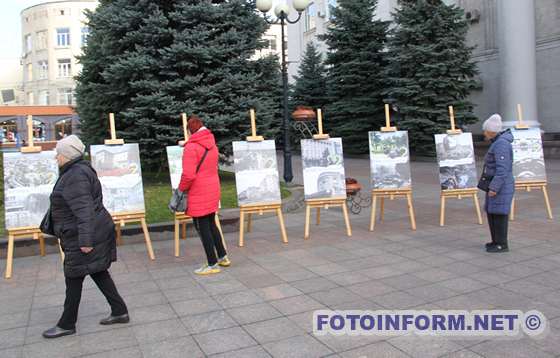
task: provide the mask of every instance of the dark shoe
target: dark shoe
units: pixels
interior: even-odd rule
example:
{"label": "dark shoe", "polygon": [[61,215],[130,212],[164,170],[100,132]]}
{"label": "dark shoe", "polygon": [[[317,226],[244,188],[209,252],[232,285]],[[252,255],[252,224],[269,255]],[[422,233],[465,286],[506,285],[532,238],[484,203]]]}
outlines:
{"label": "dark shoe", "polygon": [[496,244],[496,245],[488,247],[486,250],[487,252],[492,253],[508,252],[509,250],[507,246]]}
{"label": "dark shoe", "polygon": [[496,245],[494,242],[490,242],[485,244],[486,249],[488,249],[488,248]]}
{"label": "dark shoe", "polygon": [[102,325],[123,324],[129,323],[130,319],[128,314],[123,314],[125,315],[114,316],[110,316],[106,318],[101,320],[100,323]]}
{"label": "dark shoe", "polygon": [[74,329],[69,330],[63,329],[57,326],[47,330],[42,333],[43,337],[49,339],[56,338],[69,335],[72,335],[76,333],[76,330]]}

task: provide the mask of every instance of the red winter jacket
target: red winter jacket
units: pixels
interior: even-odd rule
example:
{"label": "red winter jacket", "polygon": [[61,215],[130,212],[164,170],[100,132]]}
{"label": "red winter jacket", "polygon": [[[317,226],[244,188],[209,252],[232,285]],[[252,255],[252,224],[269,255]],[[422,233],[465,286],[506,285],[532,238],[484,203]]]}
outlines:
{"label": "red winter jacket", "polygon": [[[188,205],[186,214],[192,217],[200,217],[217,212],[220,198],[220,183],[218,173],[218,151],[213,134],[207,128],[202,128],[190,137],[184,148],[183,155],[183,169],[181,179],[179,186],[180,191],[187,192],[188,200]],[[205,159],[197,174],[196,169],[204,154],[205,149],[209,150]]]}

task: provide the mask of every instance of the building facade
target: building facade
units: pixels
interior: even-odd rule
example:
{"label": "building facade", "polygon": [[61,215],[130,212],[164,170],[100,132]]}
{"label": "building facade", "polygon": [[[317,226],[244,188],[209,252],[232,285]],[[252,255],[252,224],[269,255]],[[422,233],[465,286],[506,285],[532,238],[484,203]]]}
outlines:
{"label": "building facade", "polygon": [[82,52],[82,48],[87,42],[88,28],[85,24],[85,9],[94,10],[99,2],[95,0],[75,0],[71,1],[57,1],[39,4],[25,9],[21,12],[22,32],[22,55],[21,62],[23,75],[22,80],[23,101],[19,103],[26,105],[75,105],[74,94],[75,84],[74,77],[80,72],[80,66],[76,59]]}
{"label": "building facade", "polygon": [[[476,106],[475,113],[481,121],[494,113],[500,113],[507,125],[513,125],[517,119],[516,104],[522,104],[524,119],[532,125],[540,127],[549,138],[560,132],[560,45],[560,0],[447,0],[446,3],[458,5],[464,9],[469,22],[468,43],[475,46],[474,59],[478,64],[483,89],[471,95],[471,99]],[[317,37],[328,29],[330,16],[329,6],[336,6],[336,0],[314,0],[303,15],[305,21],[288,27],[289,69],[292,78],[297,72],[307,42],[314,41],[322,51],[326,52],[325,46]],[[377,16],[381,19],[392,20],[391,14],[398,5],[398,0],[378,0]],[[469,129],[476,133],[480,133],[481,129],[479,122]]]}

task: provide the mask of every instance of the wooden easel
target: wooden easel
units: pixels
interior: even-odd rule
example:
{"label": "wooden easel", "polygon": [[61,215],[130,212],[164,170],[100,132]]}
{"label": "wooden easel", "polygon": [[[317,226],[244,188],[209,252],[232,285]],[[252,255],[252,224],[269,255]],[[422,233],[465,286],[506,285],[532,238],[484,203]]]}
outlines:
{"label": "wooden easel", "polygon": [[[40,255],[45,257],[45,243],[43,234],[38,227],[22,227],[18,228],[7,229],[8,235],[8,245],[6,261],[6,265],[5,278],[9,280],[12,276],[13,268],[13,258],[15,242],[16,239],[31,237],[34,240],[39,240],[40,250]],[[43,149],[39,146],[35,146],[33,140],[33,123],[32,116],[28,114],[26,125],[27,123],[27,141],[28,145],[20,148],[20,153],[40,153]]]}
{"label": "wooden easel", "polygon": [[[412,199],[412,190],[411,186],[406,188],[392,189],[373,189],[371,193],[372,199],[372,206],[369,231],[374,231],[376,218],[377,202],[378,197],[380,200],[380,221],[383,222],[384,216],[384,210],[385,198],[389,198],[391,201],[398,197],[406,198],[408,207],[408,211],[412,230],[416,230],[416,222]],[[397,126],[391,126],[390,117],[389,105],[385,103],[385,112],[386,126],[381,128],[381,132],[397,132]]]}
{"label": "wooden easel", "polygon": [[[174,216],[174,253],[175,257],[180,257],[180,239],[186,240],[187,236],[187,223],[193,223],[193,219],[189,216],[184,213],[180,212],[176,212]],[[182,124],[184,135],[184,139],[185,145],[189,138],[187,127],[187,118],[186,113],[182,113],[181,116],[182,120]],[[225,241],[223,235],[223,233],[218,215],[216,213],[215,220],[216,226],[217,226],[221,236],[225,248],[226,246]]]}
{"label": "wooden easel", "polygon": [[[149,258],[154,261],[155,258],[151,241],[147,225],[145,211],[136,211],[134,212],[110,213],[115,224],[116,236],[117,243],[119,246],[122,242],[122,235],[121,230],[126,224],[133,223],[140,223],[143,231]],[[110,112],[109,117],[111,138],[104,141],[104,145],[124,145],[124,139],[117,139],[115,125],[114,114]]]}
{"label": "wooden easel", "polygon": [[[239,240],[238,247],[244,247],[245,220],[245,216],[247,216],[247,232],[251,232],[252,224],[252,214],[262,215],[269,212],[275,213],[278,217],[281,233],[283,243],[288,243],[288,239],[285,226],[282,210],[281,202],[276,203],[266,203],[258,204],[260,203],[245,205],[240,205],[240,223]],[[246,137],[246,142],[259,142],[265,139],[261,136],[257,136],[256,131],[256,121],[254,109],[250,109],[251,131],[251,136]]]}
{"label": "wooden easel", "polygon": [[[341,198],[305,199],[306,207],[305,227],[304,234],[304,239],[309,239],[310,235],[310,229],[311,211],[314,207],[316,210],[316,225],[320,225],[320,214],[321,208],[328,209],[331,207],[341,207],[342,209],[348,238],[352,236],[352,232],[346,203],[347,197],[339,197]],[[318,134],[313,135],[313,140],[325,140],[330,138],[330,136],[323,132],[322,111],[321,109],[317,109],[318,130]]]}
{"label": "wooden easel", "polygon": [[[530,192],[533,190],[541,190],[543,193],[547,215],[549,219],[553,219],[553,216],[547,189],[547,180],[542,180],[540,181],[536,180],[530,181],[528,180],[523,181],[515,181],[515,191],[523,191]],[[518,130],[525,130],[530,128],[523,120],[522,108],[521,104],[517,104],[517,109],[518,121],[515,127]],[[512,200],[510,218],[511,222],[515,220],[515,195]]]}
{"label": "wooden easel", "polygon": [[[440,199],[440,226],[445,226],[445,214],[446,198],[456,198],[460,200],[465,197],[471,197],[473,201],[476,211],[478,222],[478,224],[483,225],[480,206],[478,198],[478,188],[467,188],[463,189],[453,189],[441,190]],[[447,130],[447,134],[452,135],[457,135],[462,133],[461,130],[456,128],[454,115],[453,106],[448,106],[451,124],[451,129]]]}

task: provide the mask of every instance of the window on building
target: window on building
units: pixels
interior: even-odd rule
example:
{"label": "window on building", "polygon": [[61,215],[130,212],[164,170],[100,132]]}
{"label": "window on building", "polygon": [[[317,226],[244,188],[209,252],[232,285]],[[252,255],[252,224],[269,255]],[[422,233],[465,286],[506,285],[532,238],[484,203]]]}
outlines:
{"label": "window on building", "polygon": [[334,18],[332,8],[336,8],[337,6],[337,0],[327,0],[326,5],[326,9],[327,19],[330,20]]}
{"label": "window on building", "polygon": [[48,79],[48,61],[46,60],[42,60],[38,62],[39,74],[39,79]]}
{"label": "window on building", "polygon": [[55,123],[55,132],[56,140],[58,140],[62,139],[67,136],[72,134],[72,120],[70,119],[65,119]]}
{"label": "window on building", "polygon": [[17,131],[17,124],[15,120],[5,120],[7,121],[0,122],[0,138],[2,142],[15,142]]}
{"label": "window on building", "polygon": [[87,39],[89,35],[89,27],[82,27],[81,30],[81,42],[82,46],[88,45],[87,44]]}
{"label": "window on building", "polygon": [[48,46],[48,42],[47,44],[48,38],[48,31],[44,30],[45,31],[40,31],[36,33],[37,41],[37,50],[43,50],[47,48]]}
{"label": "window on building", "polygon": [[49,91],[47,90],[43,90],[39,92],[38,104],[41,105],[49,105]]}
{"label": "window on building", "polygon": [[74,95],[73,90],[72,88],[60,88],[62,89],[58,89],[58,104],[61,105],[72,105],[73,103],[73,99]]}
{"label": "window on building", "polygon": [[32,51],[32,39],[31,34],[27,34],[29,35],[25,35],[24,39],[25,43],[25,53],[28,53]]}
{"label": "window on building", "polygon": [[33,67],[32,63],[28,63],[27,65],[26,63],[26,73],[27,81],[32,81],[33,79]]}
{"label": "window on building", "polygon": [[308,31],[316,28],[316,21],[317,11],[316,6],[314,3],[310,3],[306,10],[305,11],[305,31]]}
{"label": "window on building", "polygon": [[66,77],[70,77],[72,76],[71,65],[71,59],[59,59],[58,62],[58,77],[61,78]]}
{"label": "window on building", "polygon": [[45,124],[42,122],[37,120],[33,120],[33,137],[34,141],[45,141]]}
{"label": "window on building", "polygon": [[70,29],[68,28],[58,28],[57,31],[57,46],[61,47],[65,47],[70,46]]}

